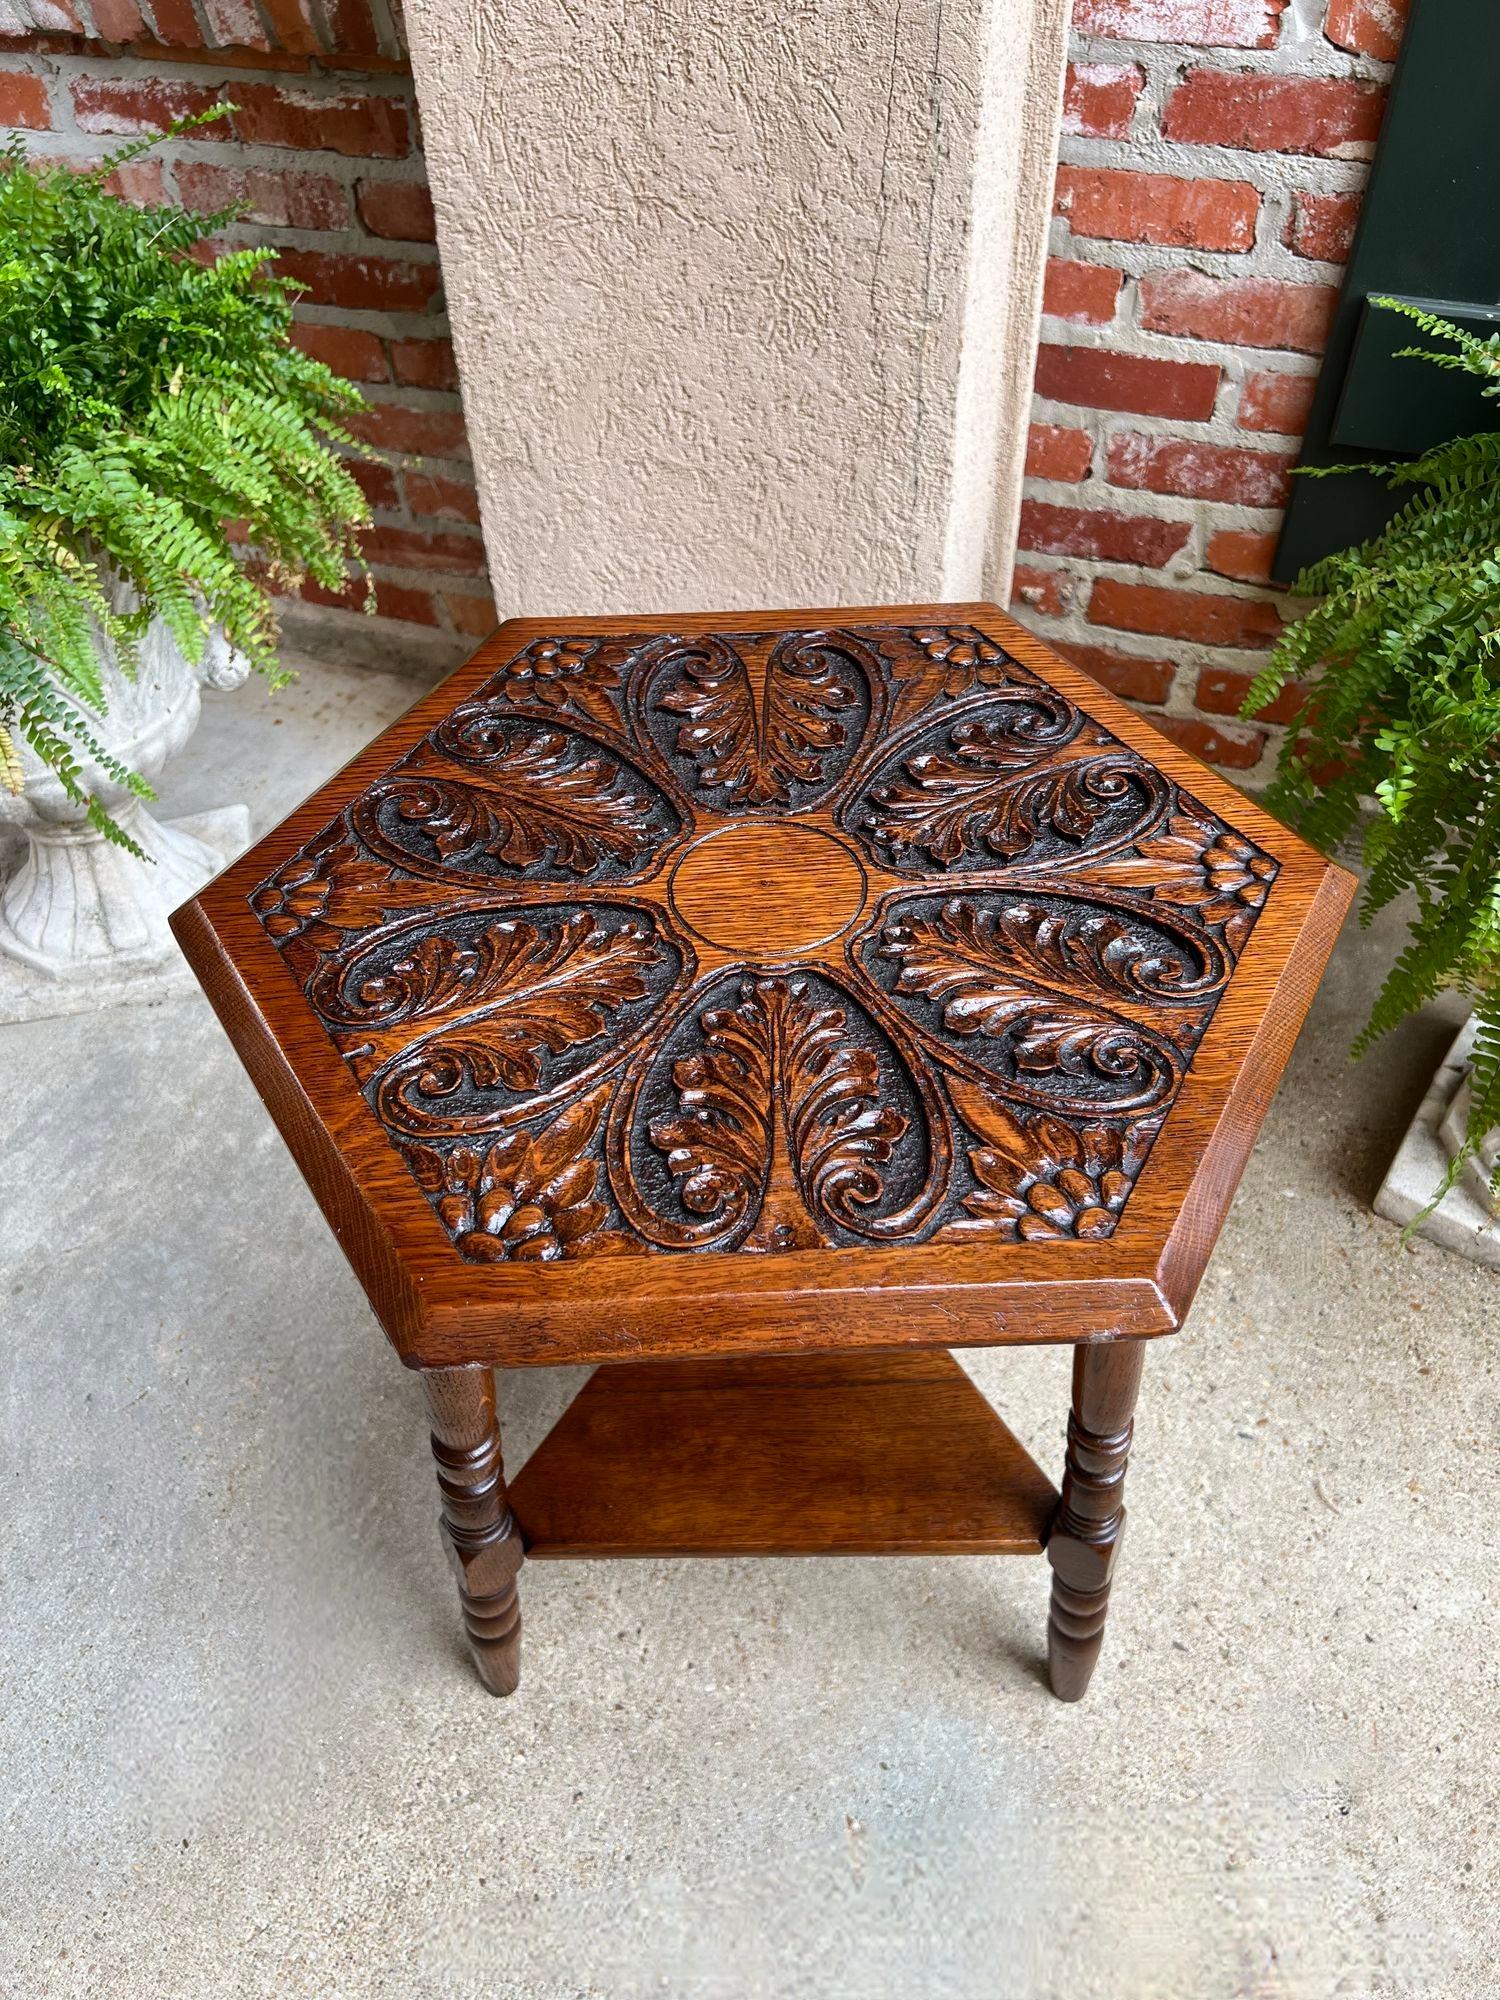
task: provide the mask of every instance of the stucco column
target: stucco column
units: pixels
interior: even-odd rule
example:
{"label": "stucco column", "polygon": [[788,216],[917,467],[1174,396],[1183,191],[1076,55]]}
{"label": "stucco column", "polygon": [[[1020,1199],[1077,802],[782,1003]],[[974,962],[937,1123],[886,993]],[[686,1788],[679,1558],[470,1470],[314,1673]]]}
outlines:
{"label": "stucco column", "polygon": [[406,0],[444,267],[497,602],[504,613],[640,611],[999,594],[1008,584],[1060,95],[1067,0]]}

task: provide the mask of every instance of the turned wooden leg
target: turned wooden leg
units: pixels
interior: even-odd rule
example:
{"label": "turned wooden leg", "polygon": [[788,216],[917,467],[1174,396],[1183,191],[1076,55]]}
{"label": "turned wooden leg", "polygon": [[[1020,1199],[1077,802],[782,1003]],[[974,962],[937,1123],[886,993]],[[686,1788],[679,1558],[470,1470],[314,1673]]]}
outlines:
{"label": "turned wooden leg", "polygon": [[1112,1575],[1124,1528],[1123,1487],[1133,1428],[1132,1418],[1142,1370],[1144,1342],[1080,1343],[1075,1349],[1065,1468],[1060,1505],[1046,1547],[1053,1574],[1048,1630],[1048,1660],[1052,1691],[1063,1701],[1077,1701],[1086,1692],[1101,1649]]}
{"label": "turned wooden leg", "polygon": [[485,1366],[424,1371],[423,1379],[432,1423],[432,1444],[442,1502],[440,1528],[456,1574],[466,1632],[482,1683],[494,1695],[511,1694],[519,1683],[521,1622],[516,1579],[523,1561],[521,1537],[508,1507],[497,1424],[493,1372]]}

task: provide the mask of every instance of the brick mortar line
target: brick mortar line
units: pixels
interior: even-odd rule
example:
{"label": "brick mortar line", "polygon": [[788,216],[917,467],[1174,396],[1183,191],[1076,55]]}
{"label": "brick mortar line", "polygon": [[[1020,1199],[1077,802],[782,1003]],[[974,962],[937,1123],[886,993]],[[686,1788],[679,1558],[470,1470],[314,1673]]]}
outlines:
{"label": "brick mortar line", "polygon": [[346,308],[308,301],[297,304],[296,315],[299,323],[343,331],[364,332],[399,340],[431,340],[452,345],[447,315],[438,313],[429,316],[407,312],[387,312],[373,308]]}
{"label": "brick mortar line", "polygon": [[1290,725],[1262,720],[1244,722],[1236,714],[1198,708],[1195,697],[1198,679],[1205,671],[1252,676],[1264,662],[1264,652],[1131,632],[1089,623],[1079,606],[1057,616],[1025,606],[1026,620],[1044,639],[1066,653],[1073,646],[1109,651],[1135,663],[1167,662],[1175,671],[1160,702],[1132,698],[1132,704],[1154,713],[1197,722],[1230,735],[1248,731],[1264,733],[1265,744],[1255,766],[1243,768],[1242,781],[1268,782],[1274,771],[1276,749]]}
{"label": "brick mortar line", "polygon": [[458,390],[440,389],[412,384],[370,382],[361,386],[372,405],[383,404],[419,412],[451,413],[460,407],[460,396]]}
{"label": "brick mortar line", "polygon": [[353,226],[323,230],[297,225],[258,223],[248,220],[227,225],[218,238],[228,247],[239,249],[250,247],[293,250],[314,250],[337,254],[362,254],[427,270],[441,267],[436,247],[430,242],[376,236]]}
{"label": "brick mortar line", "polygon": [[[1258,242],[1242,251],[1215,250],[1189,245],[1158,245],[1131,239],[1085,236],[1073,237],[1070,231],[1065,241],[1049,244],[1049,256],[1060,261],[1086,264],[1093,268],[1121,271],[1127,279],[1184,271],[1225,282],[1262,278],[1309,289],[1338,289],[1345,267],[1341,262],[1305,257],[1280,242]],[[1104,333],[1113,323],[1081,320],[1064,322]],[[1055,219],[1066,226],[1066,218]]]}
{"label": "brick mortar line", "polygon": [[[179,85],[231,89],[237,81],[245,87],[268,85],[288,93],[333,97],[354,95],[390,98],[409,104],[417,100],[411,71],[307,71],[215,62],[212,48],[188,58],[173,59],[167,69],[155,57],[127,52],[112,56],[109,52],[19,51],[0,42],[0,54],[18,54],[31,73],[53,75],[59,83],[83,79],[110,83],[159,85],[167,89]],[[357,79],[359,89],[349,88]]]}
{"label": "brick mortar line", "polygon": [[[1221,671],[1233,669],[1254,673],[1263,663],[1263,654],[1255,649],[1234,647],[1217,642],[1138,632],[1127,629],[1092,624],[1087,620],[1085,601],[1075,596],[1069,609],[1059,614],[1034,612],[1058,628],[1068,627],[1077,643],[1087,642],[1140,659],[1170,658],[1180,670],[1205,664]],[[1099,564],[1099,570],[1106,580],[1149,588],[1174,588],[1163,584],[1160,573],[1127,564]],[[1277,605],[1291,616],[1292,609],[1308,602],[1283,594]],[[1067,581],[1068,572],[1048,568],[1048,573]],[[1036,557],[1038,567],[1063,559]],[[1205,573],[1202,582],[1222,581]],[[1201,595],[1215,594],[1205,588]]]}
{"label": "brick mortar line", "polygon": [[1394,72],[1395,63],[1340,48],[1321,33],[1303,38],[1280,34],[1273,47],[1258,49],[1229,45],[1105,37],[1070,28],[1068,57],[1071,62],[1129,64],[1146,70],[1147,86],[1167,80],[1174,87],[1187,72],[1208,69],[1234,73],[1314,81],[1388,82]]}
{"label": "brick mortar line", "polygon": [[[1144,517],[1185,524],[1183,509],[1219,510],[1208,524],[1213,532],[1222,528],[1263,533],[1279,525],[1284,510],[1274,503],[1263,504],[1164,492],[1156,489],[1124,487],[1110,482],[1101,472],[1075,483],[1028,476],[1024,498],[1081,512]],[[1091,506],[1085,495],[1107,495],[1111,503],[1109,507]],[[1219,512],[1232,518],[1219,519]]]}
{"label": "brick mortar line", "polygon": [[[1131,704],[1151,718],[1163,716],[1195,722],[1231,741],[1249,731],[1265,738],[1261,753],[1251,765],[1235,764],[1226,767],[1233,770],[1236,783],[1249,787],[1268,786],[1275,774],[1277,748],[1288,732],[1288,725],[1268,722],[1244,723],[1234,715],[1199,709],[1193,705],[1191,690],[1184,693],[1179,682],[1174,682],[1167,698],[1159,704],[1132,697]],[[1069,644],[1094,645],[1101,643],[1098,629],[1087,628],[1092,636],[1074,640],[1071,634],[1049,631],[1042,636],[1065,652]]]}
{"label": "brick mortar line", "polygon": [[1247,182],[1263,192],[1281,191],[1290,177],[1311,174],[1326,178],[1328,185],[1308,188],[1313,193],[1360,193],[1366,182],[1370,160],[1274,149],[1256,150],[1169,139],[1157,131],[1119,138],[1081,134],[1065,134],[1060,141],[1058,166],[1156,175],[1195,182]]}
{"label": "brick mortar line", "polygon": [[[163,141],[148,157],[159,159],[165,167],[209,165],[235,172],[293,175],[300,173],[336,180],[352,195],[356,182],[374,180],[385,186],[427,188],[424,156],[354,155],[319,149],[272,145],[266,142],[220,141],[182,137]],[[28,151],[58,153],[60,157],[94,158],[133,143],[134,134],[89,132],[74,121],[46,129],[14,128],[27,143]]]}
{"label": "brick mortar line", "polygon": [[[1050,252],[1080,261],[1117,265],[1133,256],[1141,258],[1147,268],[1158,268],[1174,259],[1208,259],[1227,276],[1253,265],[1256,270],[1284,277],[1288,282],[1311,281],[1331,270],[1342,271],[1344,260],[1314,257],[1295,249],[1285,238],[1295,222],[1304,196],[1319,202],[1360,202],[1364,185],[1323,190],[1307,187],[1257,187],[1249,242],[1232,249],[1200,241],[1156,242],[1145,236],[1096,234],[1075,225],[1076,197],[1072,207],[1055,206],[1047,221]],[[1209,184],[1201,177],[1152,174],[1140,174],[1139,179],[1170,179],[1188,188],[1203,189]],[[1116,170],[1079,166],[1079,174],[1111,173]],[[1117,210],[1124,215],[1131,212],[1123,189]],[[1103,206],[1110,207],[1107,189]]]}
{"label": "brick mortar line", "polygon": [[1087,563],[1086,580],[1105,576],[1113,581],[1136,583],[1154,588],[1222,597],[1233,602],[1269,603],[1284,609],[1289,594],[1273,585],[1245,583],[1204,568],[1185,574],[1174,574],[1170,564],[1181,559],[1175,556],[1166,566],[1154,567],[1125,558],[1076,557],[1053,551],[1018,549],[1018,562]]}

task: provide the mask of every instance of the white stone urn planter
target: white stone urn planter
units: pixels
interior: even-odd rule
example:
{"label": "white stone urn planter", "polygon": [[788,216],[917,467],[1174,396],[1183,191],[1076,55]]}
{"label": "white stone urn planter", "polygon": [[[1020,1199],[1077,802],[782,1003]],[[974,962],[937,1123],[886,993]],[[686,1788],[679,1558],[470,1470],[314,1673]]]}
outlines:
{"label": "white stone urn planter", "polygon": [[[1471,1053],[1476,1027],[1471,1019],[1462,1029],[1439,1068],[1377,1196],[1376,1212],[1405,1226],[1421,1215],[1462,1149],[1472,1098]],[[1418,1235],[1489,1266],[1500,1269],[1500,1214],[1489,1186],[1500,1155],[1500,1127],[1490,1131],[1447,1195],[1417,1226]]]}
{"label": "white stone urn planter", "polygon": [[[150,858],[144,861],[104,838],[27,744],[19,744],[25,786],[19,795],[0,795],[0,1021],[79,1011],[124,1000],[145,1000],[193,984],[167,927],[168,915],[249,842],[248,812],[240,805],[163,824],[117,780],[82,756],[83,782]],[[200,687],[233,688],[245,679],[249,665],[216,630],[196,668],[185,659],[165,625],[157,620],[142,639],[137,677],[124,674],[107,639],[98,641],[107,704],[103,715],[84,710],[96,739],[126,766],[152,781],[189,740],[200,718]]]}

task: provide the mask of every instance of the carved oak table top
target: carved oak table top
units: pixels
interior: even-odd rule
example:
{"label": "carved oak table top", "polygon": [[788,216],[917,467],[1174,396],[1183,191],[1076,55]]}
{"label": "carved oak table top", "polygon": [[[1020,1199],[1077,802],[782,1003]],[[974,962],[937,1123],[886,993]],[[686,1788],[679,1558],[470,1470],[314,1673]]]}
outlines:
{"label": "carved oak table top", "polygon": [[1185,1309],[1348,898],[1344,875],[991,606],[733,617],[513,623],[179,915],[178,931],[399,1350],[414,1363],[561,1361],[861,1343],[994,1341],[1169,1331]]}
{"label": "carved oak table top", "polygon": [[[398,1351],[426,1382],[447,1543],[483,1684],[509,1694],[519,1679],[518,1573],[524,1556],[1042,1552],[1053,1570],[1047,1649],[1056,1694],[1082,1696],[1102,1644],[1144,1340],[1181,1322],[1350,897],[1351,880],[990,605],[512,624],[175,917],[175,930]],[[1072,1409],[1060,1495],[946,1352],[956,1344],[1074,1342]],[[656,1361],[600,1367],[509,1487],[501,1466],[494,1364]]]}

